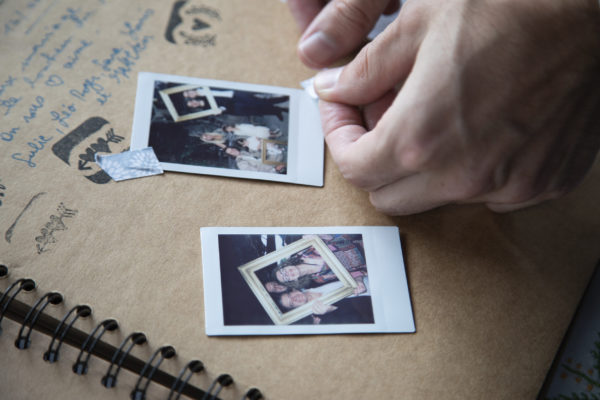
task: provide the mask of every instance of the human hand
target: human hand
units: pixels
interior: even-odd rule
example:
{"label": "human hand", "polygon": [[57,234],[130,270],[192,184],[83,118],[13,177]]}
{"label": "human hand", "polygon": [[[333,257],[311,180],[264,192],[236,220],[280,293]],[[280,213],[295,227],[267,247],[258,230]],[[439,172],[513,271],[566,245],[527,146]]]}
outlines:
{"label": "human hand", "polygon": [[315,300],[313,303],[312,308],[313,314],[318,315],[322,315],[332,311],[334,311],[338,308],[336,306],[328,305],[327,305],[323,303],[319,300]]}
{"label": "human hand", "polygon": [[508,211],[528,206],[562,195],[579,183],[595,159],[600,143],[600,12],[597,0],[522,0],[478,1],[409,0],[403,6],[397,19],[369,44],[344,68],[321,72],[315,79],[315,88],[321,99],[320,108],[327,144],[344,177],[356,185],[370,192],[370,200],[380,211],[396,215],[416,213],[451,203],[482,202],[495,211]]}
{"label": "human hand", "polygon": [[305,64],[314,68],[323,68],[345,56],[360,46],[377,21],[381,14],[391,14],[398,10],[400,4],[399,0],[288,0],[288,6],[300,29],[303,33],[298,45],[298,55]]}

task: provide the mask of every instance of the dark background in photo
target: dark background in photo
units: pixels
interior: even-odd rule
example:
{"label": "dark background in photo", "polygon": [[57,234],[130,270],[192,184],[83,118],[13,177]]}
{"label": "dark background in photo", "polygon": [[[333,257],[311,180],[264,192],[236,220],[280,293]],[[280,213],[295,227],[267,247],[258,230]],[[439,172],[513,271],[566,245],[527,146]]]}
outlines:
{"label": "dark background in photo", "polygon": [[[224,112],[218,115],[212,115],[179,122],[174,122],[158,91],[170,88],[185,85],[181,83],[164,82],[156,81],[155,85],[148,145],[153,148],[159,161],[186,165],[237,169],[235,158],[227,154],[214,144],[203,142],[198,136],[202,133],[214,132],[227,125],[246,124],[265,126],[274,131],[279,131],[279,136],[275,139],[288,143],[289,125],[289,95],[286,102],[278,103],[275,107],[262,105],[260,99],[279,98],[283,95],[276,94],[235,90],[236,96],[243,100],[234,107],[226,102],[231,103],[231,99],[215,98],[218,105],[227,108]],[[183,93],[176,93],[169,97],[175,101],[174,105],[179,111],[183,103]],[[225,88],[210,87],[211,90],[233,90]],[[209,108],[208,105],[192,112],[196,112]],[[251,101],[254,95],[258,97],[259,101]],[[286,154],[284,162],[288,162]],[[190,114],[185,112],[180,115]]]}
{"label": "dark background in photo", "polygon": [[[261,235],[219,235],[219,248],[224,325],[273,325],[272,321],[240,273],[238,267],[265,255],[275,250],[274,241],[274,235],[267,235],[267,242],[266,246],[261,240]],[[360,296],[352,299],[343,299],[334,304],[340,308],[339,316],[343,307],[344,311],[342,320],[333,321],[328,323],[374,323],[371,296]],[[283,237],[286,245],[301,239],[302,235],[285,235]],[[312,317],[309,316],[293,323],[293,325],[313,324]],[[266,273],[261,270],[258,274],[260,280],[268,279]],[[265,266],[264,270],[270,269]]]}

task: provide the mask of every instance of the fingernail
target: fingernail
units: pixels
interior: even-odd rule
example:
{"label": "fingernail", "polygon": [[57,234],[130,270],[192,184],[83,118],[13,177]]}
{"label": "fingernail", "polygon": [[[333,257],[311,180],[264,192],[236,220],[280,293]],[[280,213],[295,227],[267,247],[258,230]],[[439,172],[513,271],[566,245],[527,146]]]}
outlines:
{"label": "fingernail", "polygon": [[315,66],[324,66],[333,58],[332,55],[338,47],[333,39],[329,36],[321,31],[318,31],[307,38],[301,41],[298,47],[298,51],[304,56],[304,58]]}
{"label": "fingernail", "polygon": [[315,91],[319,94],[329,91],[334,88],[338,81],[340,75],[344,67],[339,67],[337,68],[329,69],[321,71],[315,76],[313,86],[314,84]]}

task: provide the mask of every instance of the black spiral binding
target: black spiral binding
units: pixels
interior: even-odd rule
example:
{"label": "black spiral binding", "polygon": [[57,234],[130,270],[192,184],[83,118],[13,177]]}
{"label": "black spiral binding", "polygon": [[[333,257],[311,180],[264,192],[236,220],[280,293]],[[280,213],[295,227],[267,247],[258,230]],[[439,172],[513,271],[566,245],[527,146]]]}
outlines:
{"label": "black spiral binding", "polygon": [[[153,377],[162,362],[166,359],[170,359],[176,355],[175,349],[171,346],[163,346],[157,350],[148,361],[140,373],[140,375],[134,388],[132,391],[130,396],[132,400],[145,400],[146,392]],[[145,385],[142,387],[140,387],[146,372],[156,358],[160,353],[160,356],[157,363],[150,370],[146,378],[147,378]]]}
{"label": "black spiral binding", "polygon": [[[72,308],[63,318],[55,330],[50,343],[48,349],[44,354],[43,359],[50,363],[58,362],[59,356],[60,348],[67,334],[78,318],[85,318],[91,315],[92,309],[86,305],[79,305]],[[65,324],[68,319],[74,312],[75,315],[69,324],[63,329],[55,349],[53,346],[61,329]]]}
{"label": "black spiral binding", "polygon": [[[145,334],[138,332],[134,332],[127,337],[121,344],[118,349],[113,355],[108,370],[101,380],[102,385],[109,389],[116,385],[118,373],[120,372],[123,362],[127,357],[135,345],[141,345],[147,342]],[[131,342],[127,349],[123,353],[122,351],[124,347],[130,340]],[[117,365],[115,372],[111,372],[116,361]],[[121,355],[117,363],[117,357],[120,353]]]}
{"label": "black spiral binding", "polygon": [[[204,365],[198,360],[189,361],[176,378],[158,368],[165,359],[173,358],[176,353],[172,346],[161,346],[146,363],[130,354],[133,347],[148,342],[144,333],[137,332],[130,335],[117,348],[101,340],[102,334],[118,329],[118,323],[113,319],[104,320],[89,334],[74,327],[75,321],[79,318],[85,318],[91,314],[91,308],[87,306],[75,306],[60,321],[44,313],[44,309],[50,304],[60,304],[63,300],[62,294],[55,292],[48,292],[32,306],[20,301],[16,297],[21,291],[28,292],[36,289],[36,284],[32,279],[21,278],[11,284],[4,292],[0,292],[0,325],[4,316],[22,325],[15,345],[22,350],[28,348],[31,342],[31,331],[35,330],[52,338],[43,359],[51,363],[58,361],[60,347],[63,342],[81,350],[73,367],[74,373],[85,374],[91,355],[100,358],[110,363],[109,369],[102,379],[102,384],[108,388],[116,386],[118,372],[123,368],[139,375],[139,379],[131,395],[132,399],[140,400],[144,399],[149,385],[152,381],[170,390],[168,400],[176,400],[182,395],[193,399],[212,400],[221,400],[218,396],[222,389],[233,384],[232,377],[224,373],[215,379],[206,392],[188,382],[192,376],[204,370]],[[262,400],[263,396],[258,389],[252,388],[243,396],[241,400]],[[5,265],[0,264],[0,279],[8,277],[9,270]],[[58,345],[54,349],[53,344],[58,340]],[[81,359],[86,351],[88,356]],[[142,387],[142,382],[145,377],[146,382]],[[29,331],[25,334],[25,330],[28,325]],[[152,365],[158,356],[158,361]],[[112,370],[116,364],[116,371]],[[125,349],[128,342],[129,346]]]}
{"label": "black spiral binding", "polygon": [[[54,292],[49,292],[40,298],[30,309],[26,315],[23,322],[17,338],[15,341],[15,346],[19,349],[26,349],[29,347],[31,342],[30,337],[34,327],[40,315],[49,304],[58,305],[63,301],[63,297],[60,293]],[[30,323],[26,335],[24,333],[28,323]]]}
{"label": "black spiral binding", "polygon": [[35,281],[28,279],[24,279],[22,278],[13,283],[3,294],[0,298],[0,306],[5,299],[12,290],[19,285],[17,289],[6,301],[4,305],[0,311],[0,335],[2,334],[2,330],[1,326],[2,320],[10,305],[17,295],[23,290],[27,292],[34,290],[36,286]]}
{"label": "black spiral binding", "polygon": [[[104,333],[113,331],[118,329],[118,323],[113,319],[103,320],[100,324],[99,323],[96,327],[88,336],[86,340],[81,347],[80,352],[75,363],[74,363],[72,368],[73,372],[79,375],[83,375],[87,374],[89,361],[93,350]],[[81,359],[85,351],[88,353],[85,359]],[[92,337],[94,337],[93,341],[89,342]],[[99,330],[101,332],[96,336],[95,336]]]}
{"label": "black spiral binding", "polygon": [[[198,360],[192,360],[181,370],[178,376],[176,381],[171,388],[169,395],[167,400],[171,400],[173,395],[176,394],[175,400],[179,399],[183,388],[187,383],[194,373],[198,373],[204,370],[204,366],[202,362]],[[187,376],[185,377],[187,371]]]}
{"label": "black spiral binding", "polygon": [[[203,397],[202,400],[212,400],[216,399],[218,395],[223,388],[233,384],[233,379],[230,375],[226,374],[222,374],[216,378],[210,386],[208,390]],[[211,394],[213,389],[217,388],[214,394]]]}

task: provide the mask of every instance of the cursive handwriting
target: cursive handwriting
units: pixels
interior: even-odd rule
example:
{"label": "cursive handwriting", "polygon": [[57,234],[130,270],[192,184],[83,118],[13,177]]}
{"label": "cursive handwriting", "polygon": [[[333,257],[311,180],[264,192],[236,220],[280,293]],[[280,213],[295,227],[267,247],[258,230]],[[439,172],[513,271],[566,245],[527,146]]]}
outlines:
{"label": "cursive handwriting", "polygon": [[[35,75],[31,77],[24,76],[23,81],[30,85],[31,88],[34,89],[36,84],[43,78],[45,74],[52,66],[56,60],[57,57],[64,52],[67,47],[72,41],[72,37],[69,37],[62,42],[59,46],[54,48],[51,52],[41,52],[39,55],[45,62],[42,68],[35,73]],[[52,82],[57,80],[56,76],[50,76],[46,82],[47,86],[59,86],[56,84],[52,84]],[[57,78],[60,79],[62,82],[62,78]]]}
{"label": "cursive handwriting", "polygon": [[154,10],[150,9],[147,9],[142,16],[138,19],[137,23],[133,24],[127,21],[123,23],[125,30],[120,31],[120,33],[130,37],[134,40],[138,40],[137,34],[141,31],[144,25],[151,16],[154,15]]}
{"label": "cursive handwriting", "polygon": [[74,97],[82,101],[86,100],[87,95],[93,92],[96,96],[96,101],[102,105],[106,103],[112,94],[104,92],[104,86],[97,82],[101,79],[99,76],[92,76],[85,79],[81,90],[71,89],[69,93]]}
{"label": "cursive handwriting", "polygon": [[9,75],[8,77],[4,82],[0,83],[0,96],[4,94],[5,90],[9,87],[13,86],[17,81],[17,79]]}
{"label": "cursive handwriting", "polygon": [[84,40],[80,40],[80,46],[74,50],[72,55],[67,57],[68,58],[67,62],[63,64],[63,68],[70,69],[72,69],[76,64],[79,61],[81,53],[83,52],[83,50],[89,47],[93,44],[93,42]]}
{"label": "cursive handwriting", "polygon": [[151,9],[147,9],[135,24],[128,22],[124,23],[125,30],[121,30],[120,33],[128,37],[133,42],[129,42],[122,46],[113,48],[108,56],[102,59],[93,59],[91,62],[98,66],[106,73],[108,78],[113,79],[117,84],[121,84],[121,78],[130,79],[130,73],[137,60],[139,60],[141,53],[147,49],[148,43],[154,39],[152,35],[137,36],[147,21],[155,12]]}
{"label": "cursive handwriting", "polygon": [[51,120],[56,122],[63,127],[68,128],[69,124],[66,122],[77,110],[74,104],[66,105],[62,103],[62,109],[59,111],[50,111]]}
{"label": "cursive handwriting", "polygon": [[41,96],[36,96],[35,101],[29,108],[29,114],[22,117],[26,123],[28,123],[37,117],[37,113],[39,109],[43,108],[45,101],[45,99]]}
{"label": "cursive handwriting", "polygon": [[46,137],[41,135],[29,142],[27,142],[27,146],[31,148],[26,158],[22,153],[13,153],[11,156],[13,160],[24,162],[31,168],[34,168],[38,165],[32,160],[37,156],[38,152],[44,149],[46,144],[51,141],[54,137]]}
{"label": "cursive handwriting", "polygon": [[14,127],[7,131],[0,132],[0,139],[4,141],[8,142],[12,141],[17,133],[19,132],[20,128],[18,127]]}
{"label": "cursive handwriting", "polygon": [[5,116],[9,115],[11,111],[22,99],[22,97],[14,98],[16,97],[10,97],[7,99],[0,99],[0,107],[4,107],[5,109],[4,116]]}
{"label": "cursive handwriting", "polygon": [[70,209],[66,208],[62,201],[57,208],[57,215],[52,215],[49,217],[50,221],[46,223],[40,231],[41,235],[35,238],[37,250],[38,254],[48,251],[48,246],[57,242],[57,241],[54,235],[56,231],[63,231],[68,229],[64,221],[65,218],[72,218],[78,214],[78,210]]}

